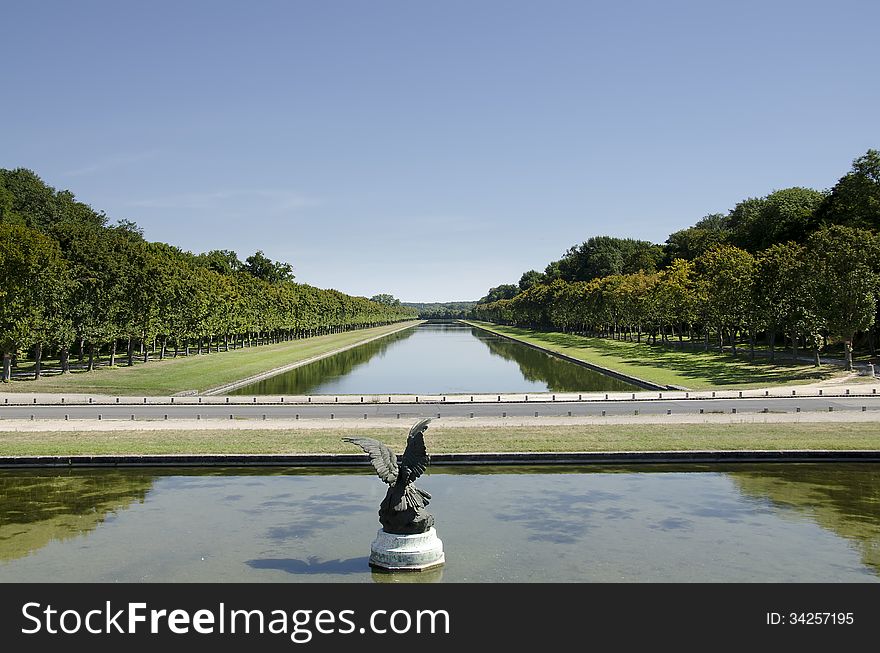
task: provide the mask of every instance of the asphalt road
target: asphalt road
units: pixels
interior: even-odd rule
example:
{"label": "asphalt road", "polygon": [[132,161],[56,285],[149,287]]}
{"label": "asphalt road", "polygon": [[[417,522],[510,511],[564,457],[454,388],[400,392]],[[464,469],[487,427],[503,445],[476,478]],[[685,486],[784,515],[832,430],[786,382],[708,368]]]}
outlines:
{"label": "asphalt road", "polygon": [[687,415],[719,413],[737,414],[849,411],[880,411],[880,395],[845,397],[774,397],[711,399],[669,399],[593,401],[568,401],[477,403],[396,403],[250,404],[223,403],[146,405],[134,404],[0,405],[0,419],[54,419],[61,420],[94,419],[135,420],[212,419],[267,419],[366,419],[374,418],[473,417],[578,416],[605,416],[676,414]]}

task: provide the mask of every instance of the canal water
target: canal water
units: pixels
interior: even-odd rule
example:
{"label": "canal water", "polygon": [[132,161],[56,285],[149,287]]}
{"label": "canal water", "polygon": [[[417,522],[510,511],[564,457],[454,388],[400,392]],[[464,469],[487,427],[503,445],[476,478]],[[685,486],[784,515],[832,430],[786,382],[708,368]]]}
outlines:
{"label": "canal water", "polygon": [[379,525],[376,511],[386,488],[367,467],[348,470],[290,469],[120,469],[0,470],[0,582],[240,582],[877,582],[880,578],[880,464],[743,464],[706,466],[432,468],[417,484],[433,495],[430,509],[446,551],[446,566],[423,574],[390,575],[371,571],[366,560]]}
{"label": "canal water", "polygon": [[519,343],[458,322],[428,322],[230,392],[235,395],[379,394],[423,394],[623,391],[637,389],[632,385]]}

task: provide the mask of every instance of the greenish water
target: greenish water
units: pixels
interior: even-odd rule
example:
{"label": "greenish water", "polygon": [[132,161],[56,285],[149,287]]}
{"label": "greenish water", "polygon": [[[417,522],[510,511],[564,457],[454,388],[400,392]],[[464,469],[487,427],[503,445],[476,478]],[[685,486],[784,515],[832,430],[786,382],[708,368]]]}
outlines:
{"label": "greenish water", "polygon": [[559,467],[433,468],[418,484],[434,496],[431,505],[448,564],[432,573],[403,575],[372,573],[366,562],[378,525],[376,510],[386,487],[368,470],[274,469],[0,470],[0,582],[74,581],[79,582],[398,582],[877,582],[880,577],[880,464],[778,464],[772,465],[613,468],[609,467]]}
{"label": "greenish water", "polygon": [[624,391],[634,389],[632,385],[502,337],[456,322],[429,322],[363,345],[231,392],[239,395],[365,394],[409,394],[539,392]]}

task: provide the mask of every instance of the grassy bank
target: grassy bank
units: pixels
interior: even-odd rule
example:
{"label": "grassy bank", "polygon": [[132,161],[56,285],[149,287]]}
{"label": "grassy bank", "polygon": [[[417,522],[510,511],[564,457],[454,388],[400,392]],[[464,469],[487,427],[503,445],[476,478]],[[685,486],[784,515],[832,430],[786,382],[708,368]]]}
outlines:
{"label": "grassy bank", "polygon": [[0,385],[1,392],[43,392],[90,393],[120,395],[151,395],[166,396],[185,391],[203,391],[309,358],[395,331],[408,324],[418,324],[414,321],[275,344],[216,353],[153,361],[130,367],[100,368],[90,372],[78,372],[42,378],[38,381],[18,380]]}
{"label": "grassy bank", "polygon": [[[731,424],[678,424],[645,426],[640,424],[472,428],[432,426],[427,437],[429,451],[433,453],[484,452],[630,451],[831,449],[880,449],[880,434],[875,423],[807,423],[785,424],[735,423]],[[351,430],[329,428],[295,430],[252,430],[82,431],[0,432],[0,455],[153,454],[202,454],[207,453],[250,454],[285,453],[356,453],[358,448],[340,441],[342,437],[354,434]],[[402,453],[406,435],[405,429],[357,429],[357,435],[379,439],[395,447],[398,453]]]}
{"label": "grassy bank", "polygon": [[511,337],[546,349],[664,386],[672,385],[694,390],[729,387],[743,388],[765,387],[790,383],[809,383],[846,375],[842,368],[830,365],[817,368],[810,364],[800,364],[779,360],[775,364],[764,359],[748,360],[747,356],[698,351],[675,350],[670,348],[639,343],[587,337],[559,332],[544,332],[480,322],[471,322],[490,331]]}

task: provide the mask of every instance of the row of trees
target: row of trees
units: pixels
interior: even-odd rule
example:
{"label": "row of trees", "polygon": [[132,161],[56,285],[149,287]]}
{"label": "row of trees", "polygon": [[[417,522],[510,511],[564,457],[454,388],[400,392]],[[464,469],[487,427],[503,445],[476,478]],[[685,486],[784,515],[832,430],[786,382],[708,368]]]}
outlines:
{"label": "row of trees", "polygon": [[174,355],[233,348],[383,324],[415,317],[416,312],[405,307],[296,283],[289,263],[274,262],[259,251],[242,262],[234,252],[221,250],[195,255],[168,244],[146,241],[136,225],[125,220],[110,226],[106,216],[75,200],[70,192],[51,189],[30,170],[0,170],[0,348],[3,354],[3,381],[10,379],[12,357],[22,350],[33,350],[37,379],[47,350],[58,354],[62,372],[68,371],[71,350],[88,357],[87,369],[93,369],[97,355],[105,351],[114,365],[121,344],[131,365],[137,348],[146,362],[151,350],[162,359],[173,349]]}
{"label": "row of trees", "polygon": [[878,283],[880,268],[880,153],[870,149],[828,193],[794,187],[738,203],[729,213],[706,216],[693,227],[672,234],[663,246],[644,241],[599,236],[569,249],[560,261],[551,262],[542,273],[532,270],[523,274],[518,284],[504,284],[491,289],[473,310],[476,318],[540,328],[554,328],[640,340],[643,332],[652,340],[700,333],[707,349],[712,333],[724,350],[725,337],[735,353],[738,338],[748,337],[752,355],[758,336],[766,336],[773,357],[777,333],[790,337],[796,353],[799,340],[817,354],[829,336],[843,341],[847,366],[852,369],[852,344],[857,333],[867,332],[872,356],[875,348],[871,328],[877,321]]}
{"label": "row of trees", "polygon": [[549,283],[558,279],[565,281],[587,281],[605,276],[643,271],[649,273],[669,267],[675,259],[693,260],[716,246],[733,245],[754,254],[774,244],[790,241],[804,243],[811,233],[825,226],[838,225],[880,232],[880,152],[870,149],[866,154],[854,160],[851,171],[842,177],[829,192],[797,187],[775,191],[763,197],[748,198],[738,203],[726,214],[717,213],[704,216],[694,226],[672,233],[663,245],[635,239],[597,236],[568,249],[560,260],[550,262],[543,271],[530,270],[522,274],[518,283],[503,284],[490,289],[480,304],[514,297],[536,283]]}
{"label": "row of trees", "polygon": [[406,302],[405,305],[418,311],[419,317],[425,319],[453,319],[466,318],[471,316],[471,312],[476,303],[475,301],[456,301],[452,302]]}
{"label": "row of trees", "polygon": [[644,333],[653,342],[687,336],[692,344],[696,334],[700,334],[708,351],[711,334],[724,352],[725,342],[736,354],[737,340],[748,339],[751,357],[759,334],[767,334],[772,358],[774,354],[776,333],[787,334],[796,357],[800,341],[814,351],[816,362],[827,335],[844,341],[847,369],[852,369],[852,343],[856,333],[868,330],[875,321],[880,280],[880,237],[873,231],[835,226],[817,230],[804,245],[792,242],[773,245],[755,255],[732,245],[718,245],[691,262],[680,258],[661,271],[611,275],[586,281],[538,283],[512,298],[477,305],[473,313],[478,319],[533,328],[573,331],[589,335],[641,341]]}

